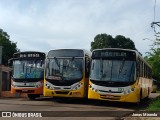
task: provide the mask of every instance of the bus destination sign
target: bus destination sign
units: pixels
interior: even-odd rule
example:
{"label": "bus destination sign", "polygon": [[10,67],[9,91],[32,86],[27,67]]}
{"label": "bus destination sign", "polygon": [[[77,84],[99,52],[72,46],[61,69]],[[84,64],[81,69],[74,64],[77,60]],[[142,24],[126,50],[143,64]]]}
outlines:
{"label": "bus destination sign", "polygon": [[120,57],[126,57],[127,55],[127,53],[126,52],[114,51],[116,52],[110,51],[103,51],[102,53],[101,51],[101,56],[104,57],[115,57],[113,56]]}
{"label": "bus destination sign", "polygon": [[42,57],[45,58],[45,54],[43,53],[29,52],[31,53],[27,52],[22,52],[24,53],[20,52],[22,53],[16,53],[14,54],[14,58],[38,58]]}
{"label": "bus destination sign", "polygon": [[22,58],[31,57],[29,58],[34,57],[39,57],[41,56],[37,53],[27,53],[29,54],[25,53],[23,54],[19,54],[19,57]]}
{"label": "bus destination sign", "polygon": [[105,58],[129,58],[130,60],[130,58],[134,59],[136,55],[136,53],[132,51],[122,51],[118,50],[120,51],[116,50],[97,50],[99,51],[94,51],[92,54],[92,58],[102,58],[100,57]]}

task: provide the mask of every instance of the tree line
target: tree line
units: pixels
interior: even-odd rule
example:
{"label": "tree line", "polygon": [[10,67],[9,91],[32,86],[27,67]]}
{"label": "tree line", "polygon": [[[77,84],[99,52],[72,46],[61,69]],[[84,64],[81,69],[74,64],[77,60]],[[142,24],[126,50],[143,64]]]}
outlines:
{"label": "tree line", "polygon": [[159,32],[155,34],[156,38],[153,42],[153,44],[152,44],[149,52],[147,52],[148,54],[149,55],[145,56],[145,58],[152,67],[152,74],[153,78],[158,80],[158,81],[160,85],[160,46],[159,48],[160,44],[160,32]]}
{"label": "tree line", "polygon": [[[104,34],[99,34],[94,37],[94,39],[91,43],[91,49],[89,50],[93,51],[94,49],[111,48],[119,48],[130,49],[137,50],[134,43],[130,38],[126,38],[126,37],[121,35],[117,35],[115,38],[110,35],[103,33]],[[147,60],[152,67],[153,73],[152,72],[153,78],[154,78],[160,81],[160,47],[159,49],[160,41],[160,33],[157,33],[155,41],[154,41],[152,46],[146,57],[145,55],[146,62]],[[17,43],[10,40],[10,36],[6,33],[8,32],[3,31],[3,29],[0,29],[0,46],[4,47],[3,48],[2,57],[2,63],[3,65],[7,65],[8,64],[8,60],[13,57],[13,54],[20,51],[21,50],[17,48]]]}
{"label": "tree line", "polygon": [[129,38],[127,38],[121,35],[117,35],[114,39],[111,35],[107,35],[105,32],[104,34],[100,34],[96,35],[93,42],[91,42],[91,51],[95,49],[110,48],[118,48],[131,49],[136,50],[134,42]]}
{"label": "tree line", "polygon": [[0,29],[0,46],[2,46],[2,63],[0,64],[7,65],[8,64],[8,60],[13,57],[13,54],[19,51],[20,51],[17,47],[17,43],[10,40],[10,36],[6,33],[8,32],[3,31],[3,29]]}

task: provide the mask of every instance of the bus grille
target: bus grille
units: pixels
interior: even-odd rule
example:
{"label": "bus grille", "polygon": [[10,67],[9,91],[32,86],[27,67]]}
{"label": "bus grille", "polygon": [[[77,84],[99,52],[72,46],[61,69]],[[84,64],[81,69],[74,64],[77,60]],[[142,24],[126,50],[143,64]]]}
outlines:
{"label": "bus grille", "polygon": [[55,91],[56,94],[68,94],[70,92],[68,91]]}
{"label": "bus grille", "polygon": [[121,96],[108,95],[100,95],[100,98],[104,99],[113,100],[120,100],[120,98]]}
{"label": "bus grille", "polygon": [[123,92],[115,91],[109,91],[99,90],[100,92],[113,93],[121,93]]}
{"label": "bus grille", "polygon": [[16,90],[17,93],[34,93],[34,90]]}

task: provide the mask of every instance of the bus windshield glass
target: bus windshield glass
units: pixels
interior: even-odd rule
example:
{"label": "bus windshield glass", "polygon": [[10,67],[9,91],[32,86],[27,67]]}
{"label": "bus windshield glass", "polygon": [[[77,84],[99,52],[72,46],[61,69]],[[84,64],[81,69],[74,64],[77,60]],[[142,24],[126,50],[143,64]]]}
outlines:
{"label": "bus windshield glass", "polygon": [[44,74],[43,76],[44,72],[44,60],[35,60],[31,59],[33,60],[14,60],[13,63],[13,78],[18,79],[24,79],[39,78],[43,78]]}
{"label": "bus windshield glass", "polygon": [[72,57],[74,58],[52,58],[48,59],[47,64],[48,68],[47,66],[46,73],[46,77],[47,79],[58,80],[72,80],[81,79],[82,77],[82,65],[83,59],[81,58],[76,58]]}
{"label": "bus windshield glass", "polygon": [[91,73],[90,78],[91,80],[104,81],[122,82],[130,82],[134,81],[134,77],[135,71],[136,62],[134,61],[128,60],[122,59],[124,60],[109,60],[103,59],[105,60],[99,59],[94,59],[92,60],[91,69]]}

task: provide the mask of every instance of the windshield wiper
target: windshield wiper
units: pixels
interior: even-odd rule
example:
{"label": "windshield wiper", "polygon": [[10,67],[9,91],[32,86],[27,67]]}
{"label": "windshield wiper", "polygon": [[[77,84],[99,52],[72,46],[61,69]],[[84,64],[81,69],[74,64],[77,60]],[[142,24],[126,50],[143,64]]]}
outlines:
{"label": "windshield wiper", "polygon": [[101,67],[100,72],[101,74],[100,81],[102,81],[103,75],[104,77],[103,72],[103,62],[101,58],[100,60],[100,67],[101,65],[100,69]]}
{"label": "windshield wiper", "polygon": [[60,64],[59,66],[58,61],[56,57],[54,57],[54,59],[58,67],[60,67]]}
{"label": "windshield wiper", "polygon": [[105,80],[101,80],[106,77],[106,73],[104,73],[104,69],[107,69],[105,68],[104,68],[103,64],[103,60],[101,59],[100,63],[101,67],[100,72],[101,74],[100,81],[104,81]]}
{"label": "windshield wiper", "polygon": [[113,61],[112,59],[111,71],[110,79],[109,82],[114,82],[112,81],[112,77],[113,65]]}
{"label": "windshield wiper", "polygon": [[71,61],[74,61],[75,57],[72,57]]}
{"label": "windshield wiper", "polygon": [[133,70],[134,65],[134,61],[131,66],[131,69],[129,81],[131,81],[132,74],[134,73],[134,68]]}
{"label": "windshield wiper", "polygon": [[123,59],[119,70],[119,75],[122,71],[125,63],[125,59]]}
{"label": "windshield wiper", "polygon": [[[58,73],[58,75],[56,74],[54,74],[54,76],[59,77],[63,80],[63,67],[62,69],[62,73]],[[59,63],[58,62],[57,58],[55,56],[54,58],[55,62],[58,67],[59,67],[59,72],[61,68],[61,67]]]}

